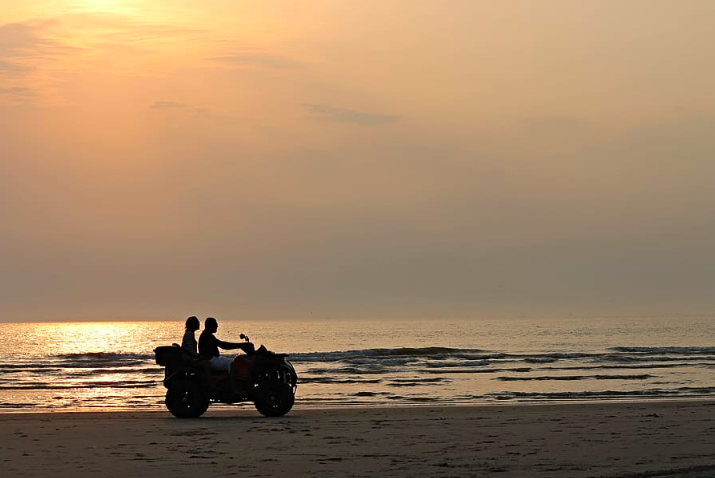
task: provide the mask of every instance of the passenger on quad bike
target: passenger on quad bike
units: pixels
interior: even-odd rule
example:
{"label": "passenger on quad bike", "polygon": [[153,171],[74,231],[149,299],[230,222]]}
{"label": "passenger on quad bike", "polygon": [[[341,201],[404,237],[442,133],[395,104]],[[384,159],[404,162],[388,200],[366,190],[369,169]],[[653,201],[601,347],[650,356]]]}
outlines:
{"label": "passenger on quad bike", "polygon": [[237,349],[241,349],[247,353],[252,353],[256,350],[252,343],[248,342],[239,343],[225,342],[218,339],[214,335],[218,328],[218,324],[215,318],[210,317],[205,320],[204,330],[200,335],[198,347],[199,355],[203,358],[209,361],[211,368],[218,371],[229,372],[231,387],[234,392],[236,391],[235,382],[235,372],[233,368],[234,359],[220,356],[219,348],[230,350]]}
{"label": "passenger on quad bike", "polygon": [[185,331],[184,335],[182,339],[181,347],[188,352],[193,356],[198,356],[198,344],[195,336],[195,332],[199,330],[200,326],[200,322],[196,316],[191,316],[186,320],[185,327]]}

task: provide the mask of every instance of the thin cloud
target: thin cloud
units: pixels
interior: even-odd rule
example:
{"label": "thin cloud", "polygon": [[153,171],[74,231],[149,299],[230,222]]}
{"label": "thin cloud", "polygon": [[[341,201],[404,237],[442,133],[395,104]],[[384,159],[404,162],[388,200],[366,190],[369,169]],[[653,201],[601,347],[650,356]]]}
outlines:
{"label": "thin cloud", "polygon": [[0,97],[12,103],[25,103],[32,100],[34,96],[34,92],[32,89],[25,87],[0,87]]}
{"label": "thin cloud", "polygon": [[32,70],[29,66],[18,63],[16,59],[14,58],[7,60],[0,58],[0,75],[7,76],[18,77]]}
{"label": "thin cloud", "polygon": [[[68,13],[57,17],[43,20],[34,19],[22,22],[0,24],[0,77],[23,78],[30,77],[36,72],[43,72],[45,78],[52,78],[56,70],[66,70],[69,61],[81,62],[91,61],[81,55],[82,52],[99,51],[110,52],[120,50],[122,55],[132,55],[156,53],[154,46],[158,40],[184,41],[189,37],[204,34],[203,30],[188,28],[167,23],[148,23],[131,16],[96,13]],[[88,45],[84,49],[72,46],[70,39],[78,32],[88,28],[103,28],[102,42]]]}
{"label": "thin cloud", "polygon": [[399,120],[402,117],[394,115],[369,113],[322,104],[305,104],[304,107],[307,112],[307,117],[312,120],[333,122],[337,123],[354,124],[369,126],[392,123]]}
{"label": "thin cloud", "polygon": [[246,52],[246,53],[208,58],[207,60],[231,65],[242,66],[256,66],[264,68],[281,69],[288,69],[297,68],[303,65],[301,62],[287,57],[260,53],[254,53]]}
{"label": "thin cloud", "polygon": [[30,88],[22,87],[0,87],[0,94],[9,94],[26,95],[31,94],[32,90]]}
{"label": "thin cloud", "polygon": [[72,13],[61,16],[64,22],[78,29],[83,25],[90,25],[94,28],[101,28],[105,30],[103,37],[122,44],[127,43],[137,44],[158,39],[175,38],[181,40],[186,40],[193,36],[204,34],[204,30],[168,23],[147,22],[137,16],[110,14],[98,12],[84,12],[80,13]]}
{"label": "thin cloud", "polygon": [[36,63],[42,61],[58,59],[63,55],[80,49],[63,44],[57,40],[48,38],[44,34],[45,30],[58,24],[56,20],[37,22],[11,23],[0,25],[0,75],[14,77],[20,77],[33,70]]}
{"label": "thin cloud", "polygon": [[193,116],[198,117],[205,117],[214,116],[209,108],[193,107],[189,109],[189,111]]}
{"label": "thin cloud", "polygon": [[173,101],[165,101],[161,100],[153,102],[150,106],[151,109],[186,109],[190,107],[187,104],[179,102]]}
{"label": "thin cloud", "polygon": [[176,101],[158,100],[150,104],[149,108],[153,110],[175,111],[179,114],[189,115],[190,116],[199,119],[209,119],[222,121],[232,119],[229,117],[220,115],[215,113],[209,108],[192,106],[192,105]]}

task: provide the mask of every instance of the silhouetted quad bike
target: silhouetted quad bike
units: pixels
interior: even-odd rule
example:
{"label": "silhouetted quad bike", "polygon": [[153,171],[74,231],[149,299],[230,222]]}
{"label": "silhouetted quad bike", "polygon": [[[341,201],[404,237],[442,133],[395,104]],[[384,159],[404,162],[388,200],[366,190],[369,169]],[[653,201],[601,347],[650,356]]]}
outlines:
{"label": "silhouetted quad bike", "polygon": [[155,351],[156,363],[165,367],[165,377],[163,383],[167,390],[165,401],[167,409],[177,418],[196,418],[205,413],[211,403],[236,403],[252,401],[259,412],[265,416],[274,417],[284,415],[290,411],[294,404],[297,385],[297,375],[293,366],[286,358],[287,354],[277,354],[267,350],[262,346],[253,353],[236,357],[233,367],[237,372],[235,379],[235,393],[230,383],[230,377],[226,373],[207,375],[207,365],[176,345],[156,347]]}

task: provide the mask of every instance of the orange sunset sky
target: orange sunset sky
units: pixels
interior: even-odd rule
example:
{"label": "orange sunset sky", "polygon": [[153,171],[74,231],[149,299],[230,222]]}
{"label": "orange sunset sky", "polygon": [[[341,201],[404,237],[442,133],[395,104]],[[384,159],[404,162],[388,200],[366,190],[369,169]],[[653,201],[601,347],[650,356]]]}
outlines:
{"label": "orange sunset sky", "polygon": [[715,314],[715,1],[610,0],[589,1],[371,0],[248,1],[240,0],[4,0],[0,5],[0,320],[156,318],[208,314],[229,318],[429,318],[534,315]]}

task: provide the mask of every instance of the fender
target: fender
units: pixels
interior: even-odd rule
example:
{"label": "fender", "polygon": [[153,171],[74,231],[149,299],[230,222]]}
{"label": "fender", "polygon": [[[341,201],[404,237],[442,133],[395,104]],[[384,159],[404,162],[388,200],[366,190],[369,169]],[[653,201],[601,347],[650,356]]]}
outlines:
{"label": "fender", "polygon": [[163,381],[164,387],[168,389],[171,385],[174,380],[181,379],[189,381],[196,381],[200,379],[195,372],[191,371],[181,370],[170,372],[166,369],[166,376]]}

